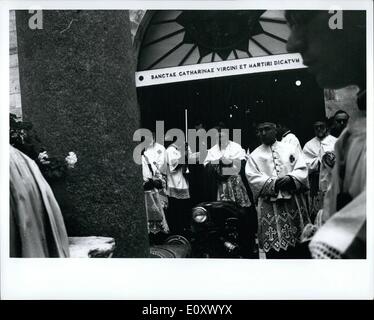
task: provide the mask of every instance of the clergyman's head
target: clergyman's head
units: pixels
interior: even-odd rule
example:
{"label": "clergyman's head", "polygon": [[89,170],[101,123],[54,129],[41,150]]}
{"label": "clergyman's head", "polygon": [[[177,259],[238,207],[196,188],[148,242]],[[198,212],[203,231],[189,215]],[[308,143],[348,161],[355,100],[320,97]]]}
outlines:
{"label": "clergyman's head", "polygon": [[313,125],[315,136],[320,139],[322,139],[326,137],[328,132],[327,130],[327,126],[326,122],[321,120],[322,121],[316,121]]}
{"label": "clergyman's head", "polygon": [[194,129],[198,131],[199,130],[204,129],[204,125],[203,121],[198,119],[198,121],[197,119],[194,123]]}
{"label": "clergyman's head", "polygon": [[220,122],[217,126],[214,127],[215,130],[217,130],[216,137],[215,137],[218,144],[219,144],[220,148],[226,148],[229,142],[229,130],[225,128],[225,127],[224,123]]}
{"label": "clergyman's head", "polygon": [[277,135],[279,139],[281,139],[283,134],[285,134],[288,130],[289,132],[289,126],[284,123],[280,122],[276,124],[277,131]]}
{"label": "clergyman's head", "polygon": [[272,145],[276,140],[277,135],[277,131],[276,124],[271,122],[262,122],[258,124],[256,129],[257,135],[260,139],[263,144],[268,145]]}
{"label": "clergyman's head", "polygon": [[348,113],[342,110],[339,110],[335,113],[334,118],[334,127],[335,129],[338,133],[339,134],[344,130],[348,123],[349,117]]}
{"label": "clergyman's head", "polygon": [[154,144],[155,140],[155,132],[153,131],[152,130],[151,134],[147,134],[145,137],[145,142],[147,146],[150,146]]}

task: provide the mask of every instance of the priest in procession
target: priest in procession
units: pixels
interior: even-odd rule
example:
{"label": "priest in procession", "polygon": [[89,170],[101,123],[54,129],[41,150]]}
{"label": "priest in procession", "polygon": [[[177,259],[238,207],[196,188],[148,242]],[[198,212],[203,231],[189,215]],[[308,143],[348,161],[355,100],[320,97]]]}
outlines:
{"label": "priest in procession", "polygon": [[302,153],[293,145],[277,141],[276,138],[277,132],[275,123],[270,121],[264,121],[257,126],[257,132],[262,144],[251,153],[246,164],[245,172],[256,203],[258,218],[258,236],[260,248],[265,251],[266,258],[271,259],[304,258],[308,258],[308,250],[301,243],[301,237],[304,227],[310,222],[306,190],[309,188],[308,177],[308,170]]}

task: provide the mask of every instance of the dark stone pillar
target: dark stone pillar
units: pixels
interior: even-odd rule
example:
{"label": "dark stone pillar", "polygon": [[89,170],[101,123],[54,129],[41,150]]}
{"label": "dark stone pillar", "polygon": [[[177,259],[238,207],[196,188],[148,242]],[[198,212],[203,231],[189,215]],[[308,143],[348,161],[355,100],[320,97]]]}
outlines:
{"label": "dark stone pillar", "polygon": [[77,153],[78,163],[75,169],[71,171],[65,181],[68,200],[63,212],[69,236],[86,236],[93,235],[114,237],[117,243],[116,256],[123,257],[148,257],[148,242],[142,185],[141,168],[133,162],[132,155],[135,144],[132,140],[133,133],[138,128],[140,116],[137,104],[134,78],[135,60],[132,48],[128,11],[94,11],[70,10],[68,11],[43,11],[43,30],[31,30],[28,25],[28,20],[31,15],[26,11],[18,11],[16,16],[18,40],[21,93],[24,119],[32,122],[39,137],[50,154],[61,156],[73,151]]}

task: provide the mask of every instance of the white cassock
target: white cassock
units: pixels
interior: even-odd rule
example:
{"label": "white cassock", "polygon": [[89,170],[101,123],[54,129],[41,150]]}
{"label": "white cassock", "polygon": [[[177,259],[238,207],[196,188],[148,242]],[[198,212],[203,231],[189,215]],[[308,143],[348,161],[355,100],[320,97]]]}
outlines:
{"label": "white cassock", "polygon": [[[305,193],[308,189],[308,170],[304,159],[301,152],[295,147],[291,145],[276,141],[273,145],[269,146],[263,144],[254,150],[251,154],[246,165],[246,175],[255,200],[257,204],[259,245],[266,252],[272,249],[278,251],[282,249],[286,251],[289,246],[294,246],[300,241],[301,234],[306,224],[310,223],[307,199]],[[297,190],[290,192],[280,191],[276,194],[275,190],[275,181],[279,178],[288,175],[293,179]]]}
{"label": "white cassock", "polygon": [[319,138],[315,137],[306,143],[303,150],[304,156],[308,167],[310,187],[310,203],[311,207],[310,210],[313,217],[317,215],[322,208],[326,191],[331,180],[331,176],[332,168],[327,165],[322,160],[323,155],[327,152],[333,152],[335,143],[337,139],[329,134],[328,136],[321,140]]}
{"label": "white cassock", "polygon": [[[241,147],[241,145],[235,142],[231,141],[229,141],[226,147],[221,149],[219,148],[218,144],[215,144],[212,148],[208,150],[208,153],[206,158],[204,162],[204,166],[210,162],[217,162],[217,164],[220,159],[224,158],[232,160],[244,160],[246,156],[245,150]],[[233,166],[236,166],[235,162]]]}
{"label": "white cassock", "polygon": [[[160,144],[155,142],[153,145],[146,147],[146,148],[144,153],[146,156],[150,161],[152,165],[152,168],[154,165],[161,174],[165,174],[166,172],[166,151],[164,146]],[[142,165],[143,173],[143,179],[152,178],[152,173],[147,165],[146,166],[145,158],[142,158],[143,162],[143,167]]]}
{"label": "white cassock", "polygon": [[183,169],[177,165],[181,164],[182,157],[182,153],[179,148],[175,144],[171,144],[166,150],[167,172],[167,195],[174,198],[179,199],[190,199],[189,188],[189,184],[183,173]]}
{"label": "white cassock", "polygon": [[227,179],[221,179],[225,177],[218,169],[216,174],[221,176],[219,180],[217,198],[218,201],[233,201],[243,207],[248,207],[252,205],[240,175],[241,161],[246,159],[246,154],[244,149],[237,142],[229,141],[226,147],[221,149],[217,144],[208,150],[207,156],[204,162],[205,167],[208,163],[217,164],[220,159],[227,159],[233,161],[233,174],[227,175]]}
{"label": "white cassock", "polygon": [[333,152],[335,144],[337,138],[329,135],[321,140],[319,138],[315,137],[306,143],[303,149],[304,156],[308,167],[309,173],[319,172],[319,189],[324,192],[328,189],[328,185],[331,179],[331,169],[322,162],[322,156],[327,152]]}
{"label": "white cassock", "polygon": [[144,154],[142,157],[142,163],[143,181],[146,182],[151,179],[157,179],[162,181],[163,187],[162,189],[155,189],[144,191],[145,197],[145,204],[148,223],[148,231],[152,233],[156,233],[160,231],[167,233],[170,231],[165,217],[164,210],[167,206],[166,185],[166,180],[165,176],[166,172],[166,149],[160,144],[154,143],[146,148]]}
{"label": "white cassock", "polygon": [[296,147],[299,151],[303,151],[302,150],[299,140],[296,136],[296,135],[291,132],[292,131],[288,131],[284,134],[283,134],[281,142],[283,143],[287,143],[292,145]]}

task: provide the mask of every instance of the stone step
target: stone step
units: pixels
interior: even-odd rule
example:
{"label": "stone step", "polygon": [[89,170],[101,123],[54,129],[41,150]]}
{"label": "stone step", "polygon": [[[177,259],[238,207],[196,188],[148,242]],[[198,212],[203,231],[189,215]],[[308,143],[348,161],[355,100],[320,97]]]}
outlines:
{"label": "stone step", "polygon": [[111,258],[115,249],[115,242],[114,238],[108,237],[89,236],[87,237],[69,237],[69,242],[70,258]]}

